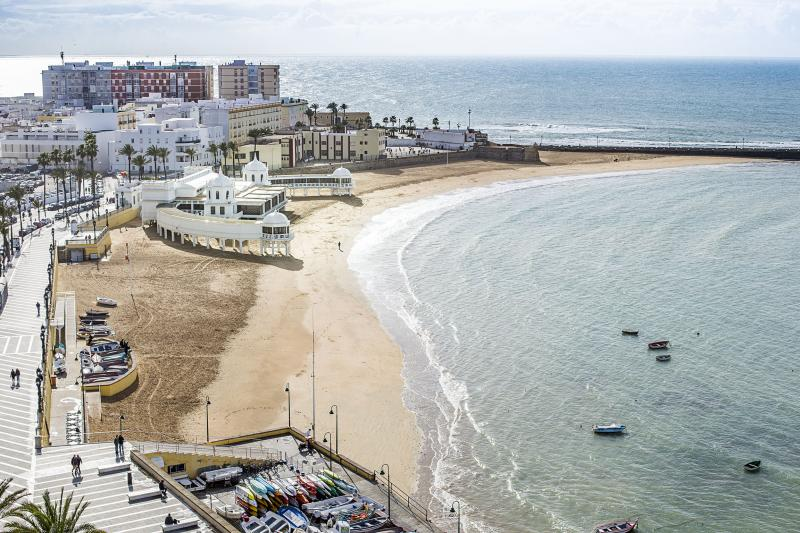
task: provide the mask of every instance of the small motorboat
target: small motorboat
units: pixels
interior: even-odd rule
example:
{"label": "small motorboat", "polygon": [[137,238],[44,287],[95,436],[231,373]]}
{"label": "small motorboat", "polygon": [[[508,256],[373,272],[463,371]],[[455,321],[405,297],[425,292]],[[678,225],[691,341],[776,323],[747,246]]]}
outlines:
{"label": "small motorboat", "polygon": [[225,518],[235,520],[241,518],[244,513],[243,508],[238,505],[224,505],[215,507],[217,513]]}
{"label": "small motorboat", "polygon": [[278,509],[278,514],[286,520],[294,529],[305,530],[309,523],[309,521],[305,514],[296,507],[292,506],[283,506]]}
{"label": "small motorboat", "polygon": [[762,461],[758,460],[756,461],[752,461],[744,465],[744,470],[748,472],[756,472],[760,470],[761,466],[761,462]]}
{"label": "small motorboat", "polygon": [[115,307],[118,305],[116,300],[110,298],[104,297],[97,297],[96,300],[97,305],[103,306],[106,307]]}
{"label": "small motorboat", "polygon": [[597,525],[594,529],[594,533],[629,533],[635,531],[638,524],[638,519],[628,519],[626,520],[618,520]]}
{"label": "small motorboat", "polygon": [[669,346],[669,341],[667,340],[659,340],[661,341],[656,341],[648,343],[648,348],[652,350],[663,349],[667,349]]}
{"label": "small motorboat", "polygon": [[670,360],[672,355],[668,354],[660,354],[655,357],[656,361],[661,362],[666,362]]}
{"label": "small motorboat", "polygon": [[90,308],[85,311],[85,316],[89,317],[100,318],[106,318],[109,316],[109,312],[105,310],[98,310]]}
{"label": "small motorboat", "polygon": [[621,424],[611,423],[613,424],[596,424],[592,426],[593,432],[599,434],[620,434],[624,432],[626,426]]}
{"label": "small motorboat", "polygon": [[622,331],[622,335],[637,336],[638,336],[639,332],[638,330],[623,329]]}

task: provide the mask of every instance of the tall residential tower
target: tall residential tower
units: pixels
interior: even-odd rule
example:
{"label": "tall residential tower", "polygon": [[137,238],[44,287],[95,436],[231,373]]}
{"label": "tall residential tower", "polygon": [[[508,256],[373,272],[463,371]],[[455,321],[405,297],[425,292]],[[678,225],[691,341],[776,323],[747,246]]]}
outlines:
{"label": "tall residential tower", "polygon": [[252,95],[259,94],[266,99],[272,96],[280,96],[280,65],[267,65],[247,63],[243,60],[235,60],[232,62],[218,67],[218,78],[219,98],[226,99],[246,98]]}

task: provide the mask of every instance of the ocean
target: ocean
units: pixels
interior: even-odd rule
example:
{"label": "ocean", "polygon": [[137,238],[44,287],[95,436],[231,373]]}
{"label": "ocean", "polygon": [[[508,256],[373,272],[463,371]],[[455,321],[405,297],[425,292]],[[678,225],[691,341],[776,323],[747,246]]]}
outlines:
{"label": "ocean", "polygon": [[[247,60],[281,64],[281,93],[285,96],[299,96],[324,106],[331,101],[348,104],[351,111],[369,111],[376,122],[393,115],[402,121],[413,116],[416,126],[430,126],[434,117],[439,117],[442,127],[473,126],[485,131],[497,142],[595,145],[651,144],[655,145],[800,147],[800,132],[797,127],[800,104],[800,60],[690,60],[479,58],[325,57],[247,56]],[[12,96],[30,92],[41,94],[41,70],[61,60],[55,56],[0,57],[0,96]],[[67,56],[66,61],[112,61],[121,65],[127,61],[145,60],[172,64],[173,57]],[[204,64],[220,64],[235,58],[216,56],[182,56],[177,59]]]}
{"label": "ocean", "polygon": [[[457,499],[462,507],[462,532],[586,532],[596,523],[622,517],[640,517],[640,531],[767,532],[796,531],[800,496],[800,370],[795,343],[800,333],[800,223],[795,202],[800,198],[799,163],[759,163],[532,180],[463,190],[403,205],[376,216],[358,237],[349,259],[380,318],[406,354],[407,403],[417,414],[426,441],[421,490],[430,487],[431,509],[451,531],[456,525],[440,516]],[[625,423],[625,437],[594,436],[592,423]],[[646,342],[670,339],[670,362],[657,363]],[[761,473],[745,474],[742,465],[757,458],[764,462]],[[620,335],[622,328],[639,329],[639,338]]]}

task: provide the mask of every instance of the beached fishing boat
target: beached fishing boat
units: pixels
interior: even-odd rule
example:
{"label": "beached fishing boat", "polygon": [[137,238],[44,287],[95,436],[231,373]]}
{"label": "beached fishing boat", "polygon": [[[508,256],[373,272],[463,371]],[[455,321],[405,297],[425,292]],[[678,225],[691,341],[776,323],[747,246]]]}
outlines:
{"label": "beached fishing boat", "polygon": [[667,340],[659,340],[661,341],[656,341],[648,343],[648,348],[652,350],[663,349],[667,349],[669,346],[669,341]]}
{"label": "beached fishing boat", "polygon": [[110,298],[97,296],[96,301],[97,305],[98,305],[106,307],[115,307],[118,305],[116,300]]}
{"label": "beached fishing boat", "polygon": [[623,335],[638,336],[639,332],[638,330],[623,329],[622,332]]}
{"label": "beached fishing boat", "polygon": [[629,533],[635,531],[638,524],[638,519],[629,519],[627,520],[618,520],[597,525],[594,529],[594,533]]}
{"label": "beached fishing boat", "polygon": [[106,318],[109,316],[109,312],[104,310],[98,310],[90,308],[85,311],[85,316],[89,317]]}
{"label": "beached fishing boat", "polygon": [[611,424],[596,424],[592,426],[593,432],[599,434],[619,434],[625,432],[625,425],[613,423]]}
{"label": "beached fishing boat", "polygon": [[278,514],[284,518],[291,525],[296,529],[304,530],[309,525],[309,521],[305,514],[299,509],[293,506],[284,506],[278,509]]}
{"label": "beached fishing boat", "polygon": [[661,362],[665,362],[670,360],[672,355],[668,354],[660,354],[655,357],[656,361]]}
{"label": "beached fishing boat", "polygon": [[762,461],[758,460],[756,461],[752,461],[744,465],[744,470],[748,472],[756,472],[760,470],[761,466],[761,462]]}
{"label": "beached fishing boat", "polygon": [[364,521],[354,523],[350,525],[350,533],[367,533],[380,530],[386,526],[389,521],[389,517],[373,517]]}

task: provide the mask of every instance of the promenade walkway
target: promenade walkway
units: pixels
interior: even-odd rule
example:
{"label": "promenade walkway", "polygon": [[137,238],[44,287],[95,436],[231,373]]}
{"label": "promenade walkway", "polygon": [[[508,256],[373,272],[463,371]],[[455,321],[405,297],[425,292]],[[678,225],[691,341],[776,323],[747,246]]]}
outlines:
{"label": "promenade walkway", "polygon": [[[45,312],[43,295],[48,282],[47,266],[49,262],[49,231],[42,230],[42,235],[26,238],[21,253],[8,277],[9,294],[7,304],[0,316],[0,478],[11,478],[13,487],[31,490],[37,410],[36,370],[41,364],[41,353],[40,328],[44,321]],[[21,376],[19,388],[11,388],[10,370],[19,368]],[[37,301],[41,304],[41,317],[37,317],[35,305]]]}

